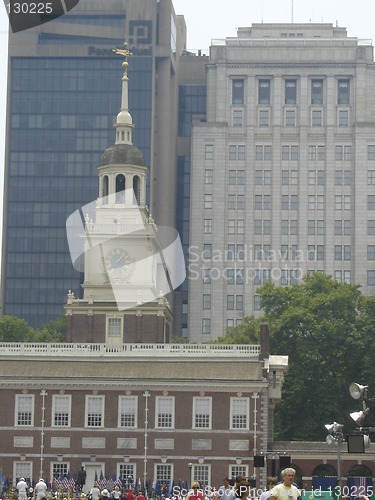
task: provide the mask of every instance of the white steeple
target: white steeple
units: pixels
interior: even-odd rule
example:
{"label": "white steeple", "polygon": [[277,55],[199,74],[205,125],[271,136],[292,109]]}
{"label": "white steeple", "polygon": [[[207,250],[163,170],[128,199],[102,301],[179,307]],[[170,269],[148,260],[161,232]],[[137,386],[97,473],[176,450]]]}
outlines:
{"label": "white steeple", "polygon": [[[112,50],[117,54],[124,56],[125,60],[122,64],[124,71],[122,79],[122,90],[121,109],[117,117],[115,125],[116,131],[116,139],[115,144],[132,144],[132,130],[134,126],[132,121],[132,117],[129,111],[128,106],[128,80],[127,71],[128,63],[126,59],[131,54],[129,50],[125,48],[121,49],[116,48]],[[124,45],[126,48],[127,44],[125,41]]]}

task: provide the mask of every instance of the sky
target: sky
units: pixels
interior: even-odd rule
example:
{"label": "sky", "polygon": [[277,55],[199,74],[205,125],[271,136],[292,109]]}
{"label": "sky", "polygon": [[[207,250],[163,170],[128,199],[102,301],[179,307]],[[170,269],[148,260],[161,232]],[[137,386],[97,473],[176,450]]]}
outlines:
{"label": "sky", "polygon": [[[187,48],[193,51],[199,49],[207,51],[213,39],[224,39],[228,37],[236,37],[236,28],[249,26],[253,23],[291,22],[316,23],[325,22],[347,28],[348,36],[375,41],[375,0],[226,0],[173,0],[176,13],[184,15],[187,27]],[[7,52],[8,20],[4,0],[0,5],[0,126],[0,193],[4,192],[2,188],[4,153]],[[0,219],[2,211],[2,200],[0,206]]]}

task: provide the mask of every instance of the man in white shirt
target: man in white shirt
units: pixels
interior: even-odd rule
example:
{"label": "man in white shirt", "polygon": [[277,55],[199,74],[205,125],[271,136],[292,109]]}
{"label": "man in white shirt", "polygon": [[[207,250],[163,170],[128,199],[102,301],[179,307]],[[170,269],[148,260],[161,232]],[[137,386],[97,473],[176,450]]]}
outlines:
{"label": "man in white shirt", "polygon": [[40,500],[41,498],[46,497],[47,490],[47,486],[43,479],[41,478],[37,484],[35,485],[35,489],[34,491],[36,499],[36,500]]}
{"label": "man in white shirt", "polygon": [[22,477],[21,477],[16,486],[18,493],[18,499],[21,500],[27,500],[27,486],[28,486],[24,478]]}
{"label": "man in white shirt", "polygon": [[295,479],[295,475],[296,471],[292,468],[285,468],[281,473],[282,483],[278,484],[271,489],[270,496],[270,500],[297,500],[301,497],[301,493],[299,489],[293,484]]}

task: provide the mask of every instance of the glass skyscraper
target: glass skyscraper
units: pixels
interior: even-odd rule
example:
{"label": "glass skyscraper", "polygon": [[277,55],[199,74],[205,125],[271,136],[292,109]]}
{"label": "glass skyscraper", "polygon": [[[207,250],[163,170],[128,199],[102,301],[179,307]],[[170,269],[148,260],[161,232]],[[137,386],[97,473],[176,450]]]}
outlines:
{"label": "glass skyscraper", "polygon": [[[82,0],[77,7],[58,19],[20,33],[10,34],[9,49],[8,105],[5,168],[2,289],[3,314],[14,315],[25,319],[32,327],[39,327],[62,314],[67,292],[70,288],[79,297],[82,277],[72,266],[66,238],[65,221],[70,214],[97,197],[97,166],[101,153],[114,142],[115,134],[113,126],[121,98],[121,61],[112,51],[113,47],[123,45],[125,38],[133,54],[129,66],[129,100],[135,127],[133,141],[141,151],[150,170],[148,192],[151,210],[160,224],[173,224],[175,217],[175,190],[171,188],[176,179],[177,80],[175,76],[183,43],[171,0],[154,1],[136,0],[109,1]],[[161,179],[156,189],[155,178]],[[168,177],[170,184],[162,181]]]}

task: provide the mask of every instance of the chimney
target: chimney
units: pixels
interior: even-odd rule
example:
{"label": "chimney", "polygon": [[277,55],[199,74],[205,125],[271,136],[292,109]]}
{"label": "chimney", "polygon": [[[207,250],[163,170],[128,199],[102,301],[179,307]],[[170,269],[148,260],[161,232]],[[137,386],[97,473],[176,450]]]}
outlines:
{"label": "chimney", "polygon": [[262,323],[260,326],[260,351],[259,360],[263,360],[269,357],[269,327],[267,323]]}

